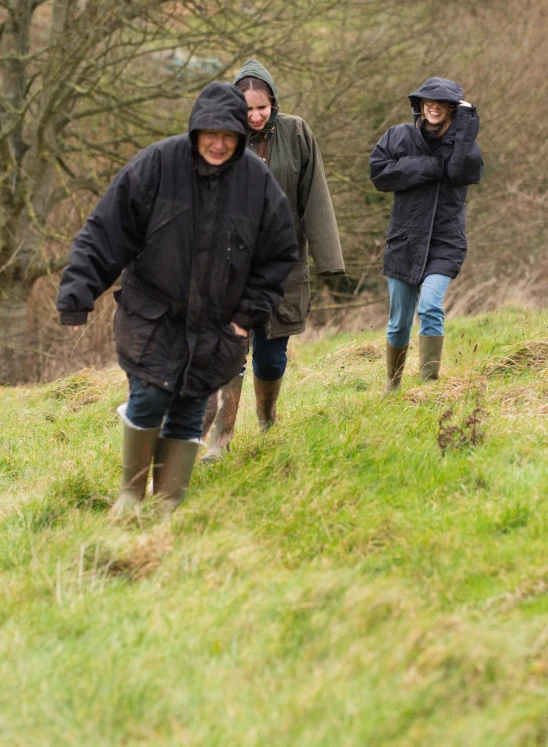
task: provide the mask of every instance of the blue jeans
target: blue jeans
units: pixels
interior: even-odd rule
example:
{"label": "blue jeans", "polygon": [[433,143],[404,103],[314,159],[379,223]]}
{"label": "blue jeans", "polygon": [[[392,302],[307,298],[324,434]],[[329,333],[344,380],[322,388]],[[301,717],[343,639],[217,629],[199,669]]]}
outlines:
{"label": "blue jeans", "polygon": [[263,327],[253,330],[253,371],[256,377],[265,381],[275,381],[283,377],[287,363],[287,349],[289,337],[284,337],[271,339],[267,339]]}
{"label": "blue jeans", "polygon": [[182,397],[132,375],[129,378],[130,391],[127,405],[126,416],[135,426],[143,428],[155,428],[164,422],[161,434],[163,437],[183,440],[200,439],[203,432],[202,426],[208,397],[198,398]]}
{"label": "blue jeans", "polygon": [[387,340],[393,347],[403,347],[409,343],[414,316],[416,308],[421,323],[420,334],[424,336],[444,336],[444,318],[443,301],[446,291],[451,279],[445,275],[433,274],[426,277],[421,286],[414,286],[396,279],[388,278],[388,283],[390,302],[390,310],[387,331]]}

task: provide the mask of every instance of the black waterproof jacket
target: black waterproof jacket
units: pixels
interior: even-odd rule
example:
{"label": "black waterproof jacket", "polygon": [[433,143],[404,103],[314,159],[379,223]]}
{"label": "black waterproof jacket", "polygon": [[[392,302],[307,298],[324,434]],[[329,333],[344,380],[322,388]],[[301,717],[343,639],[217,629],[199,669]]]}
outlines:
{"label": "black waterproof jacket", "polygon": [[482,177],[483,165],[480,148],[476,141],[479,128],[479,119],[475,108],[458,104],[464,94],[459,84],[441,78],[431,78],[409,97],[417,123],[419,99],[448,101],[457,104],[456,115],[448,131],[439,141],[431,146],[422,128],[410,123],[398,125],[389,129],[376,145],[370,157],[370,176],[376,188],[381,191],[395,193],[384,256],[384,275],[415,285],[420,285],[428,274],[440,274],[455,278],[460,270],[466,254],[467,245],[465,233],[465,204],[467,185],[478,183]]}
{"label": "black waterproof jacket", "polygon": [[[281,300],[285,281],[299,257],[289,202],[266,165],[245,147],[247,128],[247,107],[243,94],[232,84],[211,83],[200,93],[190,117],[189,134],[171,137],[147,147],[120,171],[74,241],[68,267],[63,271],[57,303],[63,324],[83,324],[97,297],[113,284],[123,269],[121,289],[115,292],[117,303],[114,328],[120,366],[126,371],[166,389],[194,397],[207,396],[232,379],[243,368],[248,341],[234,333],[231,320],[247,330],[264,324]],[[216,172],[196,152],[195,143],[199,129],[233,130],[241,136],[234,157]],[[215,202],[205,199],[210,178],[217,178]],[[211,231],[211,205],[215,205],[215,231]]]}

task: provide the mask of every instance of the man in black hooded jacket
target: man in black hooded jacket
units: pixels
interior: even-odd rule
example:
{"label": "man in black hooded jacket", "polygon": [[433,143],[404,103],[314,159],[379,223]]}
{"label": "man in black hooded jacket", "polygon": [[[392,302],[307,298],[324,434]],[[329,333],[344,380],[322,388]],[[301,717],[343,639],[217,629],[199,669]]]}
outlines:
{"label": "man in black hooded jacket", "polygon": [[210,83],[200,94],[191,113],[188,133],[157,142],[143,150],[120,171],[74,241],[68,267],[63,271],[57,303],[62,325],[83,325],[97,297],[112,285],[122,271],[121,288],[115,292],[117,306],[114,329],[118,359],[129,378],[129,401],[117,410],[124,424],[122,488],[112,511],[117,517],[134,508],[144,496],[149,469],[153,462],[153,492],[162,496],[166,510],[173,510],[185,497],[202,434],[202,422],[208,396],[232,379],[241,369],[248,349],[248,331],[265,323],[282,298],[285,279],[299,257],[289,202],[266,166],[246,148],[247,106],[243,94],[232,84]]}

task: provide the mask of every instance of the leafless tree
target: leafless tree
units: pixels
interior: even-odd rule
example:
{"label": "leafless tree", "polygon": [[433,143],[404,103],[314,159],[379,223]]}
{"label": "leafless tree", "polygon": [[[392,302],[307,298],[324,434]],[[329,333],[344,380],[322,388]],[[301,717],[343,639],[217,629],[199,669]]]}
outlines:
{"label": "leafless tree", "polygon": [[[163,122],[157,112],[173,112],[174,103],[193,95],[211,78],[221,76],[251,54],[273,54],[274,50],[290,59],[289,41],[318,16],[334,6],[333,0],[259,0],[249,4],[238,0],[184,0],[176,3],[163,0],[0,0],[0,384],[26,380],[32,351],[28,343],[28,299],[36,280],[66,265],[69,240],[61,231],[63,211],[89,207],[88,194],[99,195],[115,170],[148,141],[171,134],[169,123]],[[300,55],[293,49],[293,57],[300,65]]]}

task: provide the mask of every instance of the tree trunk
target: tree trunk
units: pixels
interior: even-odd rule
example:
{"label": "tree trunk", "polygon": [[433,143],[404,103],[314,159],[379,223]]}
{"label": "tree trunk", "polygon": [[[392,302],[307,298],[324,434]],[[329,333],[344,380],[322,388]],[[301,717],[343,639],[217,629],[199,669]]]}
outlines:
{"label": "tree trunk", "polygon": [[30,289],[27,284],[17,283],[3,290],[0,300],[0,385],[22,383],[32,379],[34,372],[31,364],[32,356],[32,343],[29,339],[28,319],[29,293]]}

